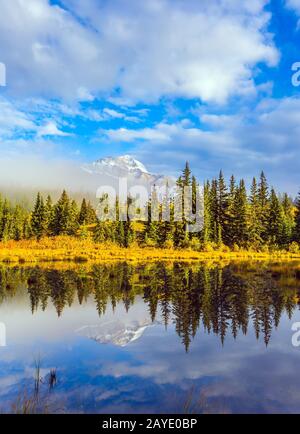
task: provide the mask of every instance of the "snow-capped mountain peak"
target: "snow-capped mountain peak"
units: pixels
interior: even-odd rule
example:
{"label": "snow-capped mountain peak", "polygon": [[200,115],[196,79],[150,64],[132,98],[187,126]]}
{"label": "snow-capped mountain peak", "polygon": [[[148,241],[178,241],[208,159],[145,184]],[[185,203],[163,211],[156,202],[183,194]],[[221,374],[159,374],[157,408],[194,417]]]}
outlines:
{"label": "snow-capped mountain peak", "polygon": [[101,344],[112,344],[117,346],[124,347],[133,342],[141,338],[147,328],[154,325],[159,324],[158,322],[151,322],[150,320],[138,321],[132,321],[127,324],[117,320],[108,322],[100,325],[94,325],[84,326],[75,332],[81,336],[86,337],[95,341]]}
{"label": "snow-capped mountain peak", "polygon": [[142,173],[149,174],[149,172],[144,165],[144,164],[129,155],[123,155],[125,156],[114,157],[109,157],[95,161],[93,164],[94,167],[110,168],[114,168],[118,170],[123,171],[134,174],[138,174]]}
{"label": "snow-capped mountain peak", "polygon": [[159,189],[165,189],[167,184],[170,192],[171,192],[175,185],[175,179],[164,175],[152,173],[148,171],[144,164],[129,155],[122,155],[124,156],[102,158],[94,162],[94,163],[83,166],[82,169],[99,179],[99,182],[105,185],[110,185],[117,184],[121,178],[127,178],[128,186],[141,185],[145,186],[149,192],[150,192],[154,185]]}

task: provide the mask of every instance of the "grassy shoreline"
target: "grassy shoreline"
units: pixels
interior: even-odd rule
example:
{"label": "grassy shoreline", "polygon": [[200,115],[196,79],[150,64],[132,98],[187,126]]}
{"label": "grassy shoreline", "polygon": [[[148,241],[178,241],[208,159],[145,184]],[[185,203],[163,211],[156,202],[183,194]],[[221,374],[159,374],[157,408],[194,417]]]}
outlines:
{"label": "grassy shoreline", "polygon": [[90,240],[83,240],[66,237],[58,237],[56,238],[46,238],[39,241],[32,240],[18,241],[9,241],[5,243],[0,243],[0,263],[26,264],[46,262],[76,262],[80,263],[93,262],[127,261],[131,262],[170,261],[195,261],[220,260],[300,260],[300,253],[293,253],[282,251],[266,252],[246,251],[244,250],[232,252],[219,250],[215,251],[200,251],[167,249],[133,246],[128,249],[119,247],[112,244],[96,244]]}

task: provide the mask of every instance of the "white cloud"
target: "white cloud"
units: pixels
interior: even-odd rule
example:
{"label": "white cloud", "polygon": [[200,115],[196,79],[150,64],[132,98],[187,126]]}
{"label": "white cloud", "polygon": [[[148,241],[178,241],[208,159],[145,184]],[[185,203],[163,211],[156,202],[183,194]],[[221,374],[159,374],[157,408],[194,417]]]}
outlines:
{"label": "white cloud", "polygon": [[279,100],[267,99],[261,102],[254,111],[246,111],[238,115],[204,113],[198,106],[193,112],[200,117],[201,128],[180,122],[174,124],[160,123],[151,128],[135,129],[101,130],[102,137],[112,142],[130,143],[133,147],[135,155],[149,166],[154,172],[170,171],[170,168],[175,168],[177,173],[182,166],[184,161],[190,160],[193,168],[201,179],[210,178],[217,175],[219,169],[223,168],[228,176],[233,172],[238,176],[246,177],[248,181],[263,169],[270,175],[270,181],[276,186],[295,194],[299,187],[300,131],[300,98],[290,98]]}
{"label": "white cloud", "polygon": [[112,118],[118,119],[122,119],[128,122],[138,123],[140,121],[139,117],[135,116],[129,116],[124,113],[117,111],[113,109],[105,108],[103,111],[104,117],[103,115],[104,120],[106,120]]}
{"label": "white cloud", "polygon": [[120,119],[124,118],[124,114],[119,112],[118,111],[106,108],[103,110],[105,114],[106,114],[110,117],[114,118],[118,118]]}
{"label": "white cloud", "polygon": [[[28,101],[22,108],[22,105],[8,100],[4,98],[0,98],[0,134],[2,141],[0,145],[3,149],[7,140],[12,139],[21,139],[28,136],[34,137],[53,136],[67,136],[70,134],[64,132],[58,128],[56,121],[49,119],[44,122],[43,125],[40,125],[36,116],[36,113],[28,111]],[[51,107],[48,103],[47,108]]]}
{"label": "white cloud", "polygon": [[159,124],[154,128],[132,129],[122,128],[118,129],[100,130],[100,134],[112,141],[116,141],[125,143],[129,143],[137,140],[162,143],[163,142],[168,142],[170,139],[170,133],[169,129],[173,126],[165,124]]}
{"label": "white cloud", "polygon": [[285,0],[286,4],[287,7],[293,10],[299,15],[300,15],[300,0]]}
{"label": "white cloud", "polygon": [[86,88],[80,87],[77,92],[78,99],[79,101],[88,102],[92,102],[94,99],[93,95],[89,92]]}
{"label": "white cloud", "polygon": [[[296,16],[300,17],[300,0],[285,0],[286,7],[291,10],[296,14]],[[297,25],[297,30],[299,30],[300,26],[300,20],[298,20]]]}
{"label": "white cloud", "polygon": [[254,93],[253,68],[260,61],[272,66],[278,61],[278,54],[266,29],[270,16],[263,9],[266,0],[256,0],[246,5],[236,0],[184,1],[178,0],[153,0],[147,3],[136,0],[117,0],[113,2],[100,2],[96,0],[64,0],[67,11],[44,0],[18,0],[11,2],[0,0],[0,33],[2,61],[8,66],[8,90],[18,95],[52,96],[67,99],[92,100],[95,94],[112,95],[114,89],[119,88],[122,99],[152,101],[168,95],[199,98],[205,101],[223,103],[232,95],[246,95]]}
{"label": "white cloud", "polygon": [[17,133],[23,131],[28,131],[26,132],[35,131],[36,127],[31,117],[14,107],[15,106],[6,100],[1,98],[0,101],[0,133],[3,138],[11,136],[13,132]]}
{"label": "white cloud", "polygon": [[69,136],[72,134],[64,132],[58,128],[58,127],[54,121],[48,121],[46,124],[38,128],[38,132],[37,133],[38,137],[49,136],[60,136],[62,137]]}

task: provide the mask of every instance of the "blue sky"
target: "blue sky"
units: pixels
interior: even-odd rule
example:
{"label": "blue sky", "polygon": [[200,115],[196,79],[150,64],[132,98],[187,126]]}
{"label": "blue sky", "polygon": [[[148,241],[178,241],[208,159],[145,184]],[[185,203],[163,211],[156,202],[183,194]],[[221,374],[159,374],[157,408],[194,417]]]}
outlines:
{"label": "blue sky", "polygon": [[300,188],[299,172],[300,150],[300,88],[292,85],[292,65],[300,60],[300,0],[253,0],[247,3],[236,0],[148,0],[75,0],[0,0],[0,61],[7,66],[7,87],[0,87],[0,166],[3,178],[13,166],[20,168],[24,160],[31,168],[49,166],[55,162],[87,162],[110,155],[115,156],[129,153],[139,159],[153,172],[177,174],[187,159],[201,180],[216,175],[222,167],[227,177],[232,173],[249,179],[264,169],[273,185],[280,190],[287,190],[293,194]]}

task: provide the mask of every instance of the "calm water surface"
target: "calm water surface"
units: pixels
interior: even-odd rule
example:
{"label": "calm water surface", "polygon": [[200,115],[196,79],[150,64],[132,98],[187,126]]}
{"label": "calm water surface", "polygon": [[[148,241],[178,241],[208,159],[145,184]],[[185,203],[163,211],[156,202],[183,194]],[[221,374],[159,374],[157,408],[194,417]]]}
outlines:
{"label": "calm water surface", "polygon": [[[34,411],[89,413],[183,413],[300,412],[300,349],[292,345],[292,323],[300,321],[300,263],[279,264],[245,263],[246,264],[212,265],[156,264],[135,266],[126,264],[47,268],[0,268],[0,322],[6,326],[6,346],[0,346],[0,412],[18,412],[32,396],[38,403]],[[40,366],[38,388],[35,382],[37,375],[36,365]],[[0,343],[5,344],[2,332]]]}

